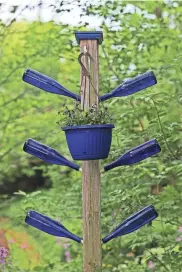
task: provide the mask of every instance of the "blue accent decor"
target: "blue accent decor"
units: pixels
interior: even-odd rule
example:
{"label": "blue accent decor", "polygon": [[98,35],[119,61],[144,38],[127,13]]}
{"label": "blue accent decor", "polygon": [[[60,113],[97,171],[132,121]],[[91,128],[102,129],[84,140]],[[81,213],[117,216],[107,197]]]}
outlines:
{"label": "blue accent decor", "polygon": [[71,162],[64,157],[55,150],[50,147],[43,144],[32,139],[28,139],[25,143],[23,149],[26,152],[34,156],[43,160],[48,163],[59,165],[67,166],[75,170],[79,171],[80,167],[77,165]]}
{"label": "blue accent decor", "polygon": [[158,215],[155,209],[152,205],[151,205],[144,208],[137,213],[133,215],[128,218],[123,222],[114,230],[108,235],[104,238],[102,239],[103,243],[106,243],[114,238],[125,235],[129,233],[133,232],[140,228],[146,224],[150,223],[153,220],[158,217]]}
{"label": "blue accent decor", "polygon": [[65,96],[75,99],[80,101],[80,96],[77,95],[73,93],[64,87],[55,80],[47,76],[36,71],[31,69],[27,69],[24,73],[22,79],[26,82],[47,92],[48,92]]}
{"label": "blue accent decor", "polygon": [[71,126],[63,127],[62,130],[65,131],[66,135],[67,143],[71,154],[74,160],[94,160],[103,159],[107,158],[110,150],[110,148],[112,137],[112,130],[115,126],[112,124],[100,124],[96,125],[91,125],[75,126]]}
{"label": "blue accent decor", "polygon": [[116,97],[127,96],[140,91],[149,87],[157,83],[156,77],[152,71],[151,71],[143,74],[135,77],[136,78],[126,80],[113,90],[111,92],[100,97],[100,100],[103,101],[107,100],[113,97]]}
{"label": "blue accent decor", "polygon": [[50,218],[35,211],[30,210],[27,215],[25,219],[25,221],[27,224],[32,226],[48,234],[59,237],[63,237],[71,239],[79,243],[81,243],[82,239],[79,237],[75,235],[68,230],[61,224],[58,222]]}
{"label": "blue accent decor", "polygon": [[152,139],[152,140],[146,142],[130,150],[119,158],[110,164],[104,167],[104,171],[108,171],[119,166],[126,165],[130,165],[136,163],[154,155],[160,152],[161,150],[161,149],[156,139]]}
{"label": "blue accent decor", "polygon": [[80,40],[98,40],[98,43],[101,44],[102,44],[103,38],[103,32],[101,31],[76,31],[75,34],[76,39],[78,43],[79,44],[80,44]]}

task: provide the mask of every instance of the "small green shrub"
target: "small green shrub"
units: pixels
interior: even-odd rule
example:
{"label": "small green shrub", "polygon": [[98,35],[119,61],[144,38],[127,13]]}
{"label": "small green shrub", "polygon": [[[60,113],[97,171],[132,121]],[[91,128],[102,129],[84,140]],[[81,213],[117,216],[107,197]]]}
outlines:
{"label": "small green shrub", "polygon": [[63,112],[58,112],[58,114],[61,118],[57,123],[61,125],[62,126],[69,126],[84,125],[103,124],[107,124],[111,123],[112,119],[111,116],[108,111],[108,108],[102,105],[98,109],[95,103],[89,109],[85,111],[80,108],[80,103],[76,101],[73,108],[69,109],[67,105],[63,105],[65,109],[64,108]]}

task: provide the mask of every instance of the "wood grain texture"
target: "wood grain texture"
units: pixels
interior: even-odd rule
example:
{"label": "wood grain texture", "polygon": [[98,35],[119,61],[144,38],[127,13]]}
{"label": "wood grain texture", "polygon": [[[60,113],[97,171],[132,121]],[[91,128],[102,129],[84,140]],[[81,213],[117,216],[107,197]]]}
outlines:
{"label": "wood grain texture", "polygon": [[[83,183],[82,187],[83,219],[83,272],[97,272],[102,271],[102,261],[101,238],[101,221],[100,184],[100,170],[99,161],[84,161],[82,165],[82,170],[83,174],[82,183]],[[81,69],[81,106],[85,110],[94,104],[98,106],[99,86],[99,74],[98,51],[98,42],[95,40],[83,40],[80,42],[81,52],[86,51],[90,54],[92,58],[91,60],[87,57],[82,57],[82,61],[84,65],[88,70],[92,80],[92,85],[89,78],[84,75],[83,69]]]}

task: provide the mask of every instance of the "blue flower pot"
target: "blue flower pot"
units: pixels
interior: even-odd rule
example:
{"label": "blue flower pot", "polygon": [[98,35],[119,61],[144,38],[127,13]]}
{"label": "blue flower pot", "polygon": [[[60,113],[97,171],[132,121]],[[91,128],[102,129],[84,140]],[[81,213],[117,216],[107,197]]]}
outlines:
{"label": "blue flower pot", "polygon": [[94,160],[103,159],[107,158],[109,153],[111,144],[112,136],[112,130],[115,126],[112,124],[99,124],[97,125],[93,125],[71,126],[67,126],[62,128],[63,131],[65,131],[68,146],[73,159],[76,160]]}

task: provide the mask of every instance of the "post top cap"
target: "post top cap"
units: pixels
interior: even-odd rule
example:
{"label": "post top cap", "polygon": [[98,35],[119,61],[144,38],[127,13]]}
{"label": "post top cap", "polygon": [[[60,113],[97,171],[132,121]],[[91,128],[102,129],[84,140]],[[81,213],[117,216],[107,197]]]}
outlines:
{"label": "post top cap", "polygon": [[99,44],[102,44],[103,38],[103,32],[101,31],[76,31],[75,34],[76,39],[79,45],[80,43],[80,41],[83,40],[98,40]]}

